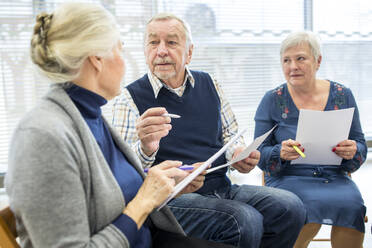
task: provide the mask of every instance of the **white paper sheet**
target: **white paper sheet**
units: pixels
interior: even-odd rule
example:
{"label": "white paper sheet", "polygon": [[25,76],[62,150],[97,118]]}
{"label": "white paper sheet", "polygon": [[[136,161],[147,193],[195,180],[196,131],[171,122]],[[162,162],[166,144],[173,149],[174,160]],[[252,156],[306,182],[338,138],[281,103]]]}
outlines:
{"label": "white paper sheet", "polygon": [[217,166],[207,170],[207,174],[219,169],[229,166],[235,163],[244,159],[249,156],[252,151],[256,150],[265,139],[269,136],[271,132],[275,129],[276,125],[274,127],[262,135],[258,137],[245,149],[237,156],[233,159],[227,163],[219,166]]}
{"label": "white paper sheet", "polygon": [[354,108],[349,108],[347,109],[328,111],[300,110],[296,136],[296,140],[300,143],[305,150],[306,158],[299,157],[298,159],[292,161],[291,164],[308,164],[331,165],[341,165],[342,158],[336,155],[332,150],[339,142],[348,139],[354,111]]}
{"label": "white paper sheet", "polygon": [[227,148],[231,145],[241,136],[248,130],[244,129],[239,132],[227,143],[216,153],[206,161],[199,167],[175,186],[174,190],[167,198],[157,209],[158,211],[172,199],[183,189],[192,181],[203,171],[211,164],[220,156],[225,152]]}

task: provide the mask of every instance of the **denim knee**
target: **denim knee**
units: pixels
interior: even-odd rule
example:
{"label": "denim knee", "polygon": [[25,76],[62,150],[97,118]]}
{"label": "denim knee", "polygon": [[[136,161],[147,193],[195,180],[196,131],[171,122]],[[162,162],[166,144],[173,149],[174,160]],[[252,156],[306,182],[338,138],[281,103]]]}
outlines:
{"label": "denim knee", "polygon": [[225,243],[240,247],[254,248],[259,247],[264,232],[263,221],[263,216],[253,207],[241,202],[216,198],[194,194],[187,194],[173,200],[168,205],[187,234],[191,236]]}
{"label": "denim knee", "polygon": [[264,233],[263,217],[258,211],[247,205],[245,206],[241,206],[235,211],[234,215],[238,224],[240,235],[239,244],[238,242],[238,247],[259,247],[261,242],[262,237]]}
{"label": "denim knee", "polygon": [[286,221],[289,225],[290,223],[289,228],[300,229],[304,225],[306,217],[306,210],[303,204],[303,203],[298,196],[288,191],[280,190],[281,191],[279,195],[281,199],[285,199],[278,202],[277,205],[278,209],[281,209],[281,214],[283,218],[282,219],[286,219]]}

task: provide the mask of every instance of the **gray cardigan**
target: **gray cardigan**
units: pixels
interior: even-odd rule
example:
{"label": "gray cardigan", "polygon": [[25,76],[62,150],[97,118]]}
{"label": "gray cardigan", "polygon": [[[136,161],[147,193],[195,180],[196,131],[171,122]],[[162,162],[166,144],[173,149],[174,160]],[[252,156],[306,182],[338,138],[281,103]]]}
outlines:
{"label": "gray cardigan", "polygon": [[[120,215],[125,207],[126,201],[94,137],[85,121],[76,107],[64,90],[62,84],[55,84],[37,106],[27,113],[16,129],[10,145],[8,170],[5,182],[11,208],[16,216],[18,232],[22,247],[129,247],[129,243],[124,234],[110,223]],[[154,211],[151,215],[152,222],[159,228],[167,231],[185,234],[169,209],[165,207],[160,212]],[[138,172],[144,177],[139,160],[128,145],[127,146],[110,126],[111,133],[115,142]]]}

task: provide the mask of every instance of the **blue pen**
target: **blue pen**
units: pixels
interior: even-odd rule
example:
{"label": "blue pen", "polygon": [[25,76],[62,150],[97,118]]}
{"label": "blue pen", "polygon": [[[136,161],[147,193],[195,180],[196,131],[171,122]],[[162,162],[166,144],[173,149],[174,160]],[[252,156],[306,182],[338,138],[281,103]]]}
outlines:
{"label": "blue pen", "polygon": [[[185,170],[192,170],[195,168],[193,166],[189,165],[183,165],[177,168],[180,168],[178,169]],[[146,174],[148,172],[149,168],[145,168],[144,171]]]}

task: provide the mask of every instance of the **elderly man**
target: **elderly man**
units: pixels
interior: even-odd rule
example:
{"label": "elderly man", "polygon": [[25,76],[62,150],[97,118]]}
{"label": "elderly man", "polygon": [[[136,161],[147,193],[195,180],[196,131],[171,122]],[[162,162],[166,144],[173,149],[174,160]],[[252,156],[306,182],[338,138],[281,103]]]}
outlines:
{"label": "elderly man", "polygon": [[[148,73],[125,88],[122,94],[115,102],[113,123],[123,138],[132,145],[146,168],[165,160],[181,160],[185,165],[206,160],[228,142],[238,130],[236,119],[217,82],[207,73],[189,70],[187,66],[191,61],[193,46],[189,27],[183,20],[171,14],[158,14],[148,22],[144,39],[145,58],[149,69]],[[304,223],[305,215],[302,203],[294,194],[282,190],[260,186],[232,185],[226,174],[227,168],[216,171],[207,175],[203,187],[196,192],[183,195],[171,201],[168,205],[188,235],[230,244],[240,247],[292,247],[300,230]],[[260,155],[259,151],[253,151],[249,157],[231,166],[243,173],[249,173],[259,161]],[[244,148],[243,140],[241,139],[228,149],[224,156],[219,157],[212,166],[224,164],[240,153]],[[172,119],[162,114],[171,113],[181,115],[180,119]]]}

